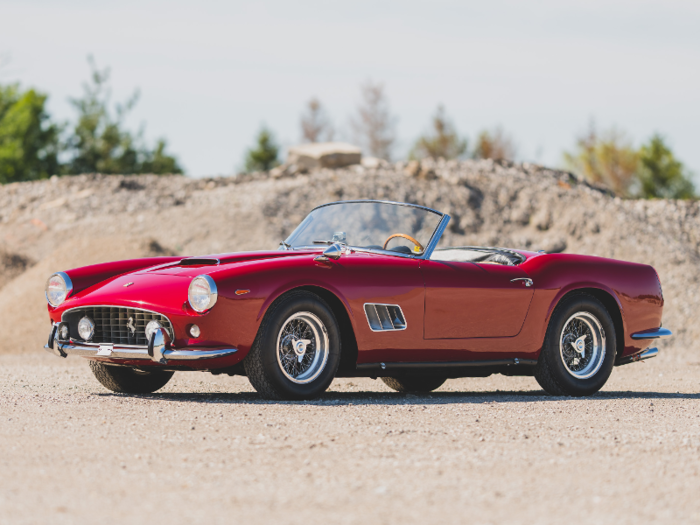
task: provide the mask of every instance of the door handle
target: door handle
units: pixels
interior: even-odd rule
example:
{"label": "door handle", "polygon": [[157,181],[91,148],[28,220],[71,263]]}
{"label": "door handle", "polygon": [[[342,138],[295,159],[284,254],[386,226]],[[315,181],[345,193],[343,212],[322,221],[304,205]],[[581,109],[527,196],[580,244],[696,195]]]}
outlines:
{"label": "door handle", "polygon": [[510,281],[514,283],[519,281],[523,281],[526,287],[530,287],[534,284],[531,278],[515,278]]}

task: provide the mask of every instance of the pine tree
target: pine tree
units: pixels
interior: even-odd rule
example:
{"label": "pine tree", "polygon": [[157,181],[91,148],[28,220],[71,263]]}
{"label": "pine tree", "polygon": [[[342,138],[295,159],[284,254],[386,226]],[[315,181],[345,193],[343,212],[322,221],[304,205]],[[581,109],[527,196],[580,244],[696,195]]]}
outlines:
{"label": "pine tree", "polygon": [[259,132],[256,139],[256,147],[249,149],[246,154],[245,163],[245,168],[247,172],[260,171],[268,171],[279,164],[278,156],[279,154],[279,148],[275,141],[271,131],[263,126]]}
{"label": "pine tree", "polygon": [[61,127],[50,119],[45,107],[47,96],[32,89],[22,91],[17,84],[6,86],[0,86],[0,183],[42,179],[58,173],[60,169],[58,157],[61,146],[59,138]]}
{"label": "pine tree", "polygon": [[110,92],[109,85],[109,69],[99,70],[90,56],[88,60],[92,71],[91,82],[83,85],[84,93],[81,98],[72,99],[71,103],[78,113],[78,119],[68,143],[68,150],[71,158],[63,171],[68,174],[75,174],[97,172],[106,174],[167,173],[182,173],[182,169],[174,157],[165,153],[166,143],[162,138],[152,150],[143,144],[142,131],[134,135],[125,128],[124,119],[137,103],[140,94],[136,90],[124,104],[116,104],[114,114],[109,107]]}
{"label": "pine tree", "polygon": [[419,138],[412,149],[409,156],[413,159],[420,159],[425,157],[451,159],[459,158],[467,152],[467,140],[460,137],[456,131],[451,121],[447,116],[444,107],[439,105],[433,118],[433,129],[431,134],[427,134]]}
{"label": "pine tree", "polygon": [[620,131],[614,128],[600,135],[596,130],[594,124],[591,124],[588,133],[578,138],[574,152],[564,152],[564,159],[567,167],[590,182],[607,185],[616,195],[627,197],[631,196],[631,191],[637,179],[637,174],[639,166],[639,156],[638,151],[634,149],[630,140]]}
{"label": "pine tree", "polygon": [[655,134],[648,142],[639,149],[639,196],[646,198],[663,198],[686,199],[695,197],[695,190],[689,174],[685,170],[683,164],[677,160],[661,135]]}

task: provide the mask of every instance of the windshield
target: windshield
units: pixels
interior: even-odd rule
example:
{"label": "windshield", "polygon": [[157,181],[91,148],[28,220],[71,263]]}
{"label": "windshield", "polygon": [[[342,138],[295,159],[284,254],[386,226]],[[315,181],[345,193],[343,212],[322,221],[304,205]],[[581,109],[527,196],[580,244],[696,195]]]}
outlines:
{"label": "windshield", "polygon": [[356,248],[379,250],[387,250],[401,253],[419,255],[424,252],[443,215],[429,209],[407,205],[370,201],[344,202],[323,206],[312,211],[289,237],[285,242],[291,248],[318,246],[319,242],[341,242]]}

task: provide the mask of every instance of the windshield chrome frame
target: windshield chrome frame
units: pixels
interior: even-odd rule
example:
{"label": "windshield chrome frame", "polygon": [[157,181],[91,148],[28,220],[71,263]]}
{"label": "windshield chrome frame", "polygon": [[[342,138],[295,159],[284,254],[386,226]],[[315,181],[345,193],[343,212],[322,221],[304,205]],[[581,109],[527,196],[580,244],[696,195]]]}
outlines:
{"label": "windshield chrome frame", "polygon": [[[428,260],[437,246],[451,218],[449,215],[428,207],[414,204],[404,203],[385,200],[358,199],[354,200],[338,201],[324,204],[313,208],[299,225],[301,225],[312,212],[321,208],[340,204],[369,203],[395,205],[416,208],[437,214],[441,217],[440,220],[423,252],[416,255],[373,248],[356,247],[351,245],[344,245],[357,252],[370,253],[422,260]],[[315,246],[301,246],[297,249],[304,249],[315,248]],[[291,247],[292,251],[298,248]],[[290,238],[288,237],[283,242]]]}

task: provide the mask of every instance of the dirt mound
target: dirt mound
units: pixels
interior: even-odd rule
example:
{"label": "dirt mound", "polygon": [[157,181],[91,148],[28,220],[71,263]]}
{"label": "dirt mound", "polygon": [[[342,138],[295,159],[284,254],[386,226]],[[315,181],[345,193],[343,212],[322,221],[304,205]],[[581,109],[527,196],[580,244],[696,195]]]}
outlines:
{"label": "dirt mound", "polygon": [[4,285],[25,271],[34,264],[34,261],[27,256],[9,251],[0,246],[0,289],[2,289]]}
{"label": "dirt mound", "polygon": [[625,201],[586,184],[570,174],[529,164],[496,163],[489,161],[423,163],[419,170],[404,163],[369,168],[358,166],[335,170],[325,169],[291,178],[274,178],[266,173],[224,178],[195,180],[182,177],[85,175],[0,187],[0,237],[6,250],[37,262],[0,289],[0,318],[30,335],[20,347],[13,341],[0,342],[0,352],[34,351],[45,340],[46,312],[28,306],[31,301],[43,302],[43,285],[52,271],[108,260],[151,254],[202,254],[276,247],[314,206],[330,201],[363,198],[384,199],[417,203],[448,212],[453,218],[443,240],[443,245],[484,245],[583,253],[653,264],[660,275],[666,300],[664,324],[677,335],[665,345],[674,347],[673,359],[686,359],[700,335],[700,328],[693,322],[700,303],[700,205],[696,202],[670,201]]}

